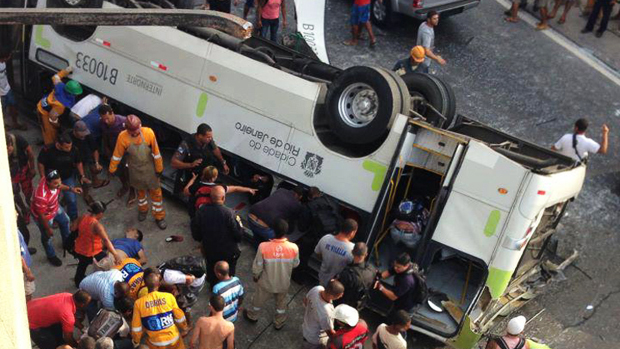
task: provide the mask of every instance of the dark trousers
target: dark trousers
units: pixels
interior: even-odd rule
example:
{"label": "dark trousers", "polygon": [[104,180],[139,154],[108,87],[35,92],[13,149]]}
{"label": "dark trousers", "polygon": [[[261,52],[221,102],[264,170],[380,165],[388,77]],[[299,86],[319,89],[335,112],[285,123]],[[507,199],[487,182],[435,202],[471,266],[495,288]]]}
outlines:
{"label": "dark trousers", "polygon": [[607,27],[613,6],[612,4],[612,0],[597,0],[594,5],[585,28],[591,31],[593,30],[599,15],[599,14],[602,9],[603,14],[598,32],[602,33],[607,30]]}
{"label": "dark trousers", "polygon": [[[79,284],[85,277],[86,271],[88,267],[92,262],[93,257],[84,256],[77,253],[76,252],[76,256],[78,260],[78,263],[74,279],[76,288],[79,288]],[[98,254],[94,256],[94,258],[98,261],[107,256],[107,251],[103,251]]]}
{"label": "dark trousers", "polygon": [[41,349],[54,349],[64,343],[62,329],[60,323],[48,327],[32,330],[34,329],[30,329],[30,335],[33,342]]}
{"label": "dark trousers", "polygon": [[269,39],[272,41],[277,42],[277,34],[279,26],[279,18],[273,19],[269,19],[261,18],[262,25],[261,30],[261,36],[265,38],[267,38],[268,33],[270,34]]}
{"label": "dark trousers", "polygon": [[219,281],[215,275],[214,268],[217,262],[222,261],[226,261],[229,265],[229,273],[230,277],[235,276],[236,268],[237,261],[240,256],[240,253],[236,253],[227,255],[210,255],[204,252],[204,257],[206,262],[207,272],[207,281],[211,290]]}

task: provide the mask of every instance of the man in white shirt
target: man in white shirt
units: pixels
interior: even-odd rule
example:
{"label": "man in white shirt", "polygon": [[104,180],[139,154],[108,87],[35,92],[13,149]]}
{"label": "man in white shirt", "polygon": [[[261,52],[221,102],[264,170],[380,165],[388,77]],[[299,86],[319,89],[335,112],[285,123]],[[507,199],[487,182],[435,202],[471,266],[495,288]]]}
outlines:
{"label": "man in white shirt", "polygon": [[342,297],[344,291],[344,287],[338,280],[331,280],[325,288],[322,286],[316,286],[309,291],[304,299],[305,312],[302,326],[303,342],[302,349],[320,349],[325,347],[329,338],[335,334],[334,327],[334,320],[335,310],[332,302]]}
{"label": "man in white shirt", "polygon": [[427,20],[420,25],[418,29],[416,44],[424,47],[425,51],[425,59],[420,66],[420,72],[427,73],[428,74],[432,59],[441,65],[445,65],[446,61],[440,56],[434,53],[435,39],[434,28],[439,24],[439,15],[436,11],[430,10],[427,15]]}
{"label": "man in white shirt", "polygon": [[600,145],[595,141],[585,136],[586,131],[589,123],[586,119],[582,118],[577,120],[574,127],[574,132],[571,134],[566,134],[559,139],[550,149],[560,152],[563,155],[570,157],[579,162],[584,161],[592,153],[606,154],[608,149],[608,137],[609,129],[606,124],[603,124],[602,129],[602,142]]}
{"label": "man in white shirt", "polygon": [[392,315],[390,325],[380,324],[372,338],[373,345],[373,349],[407,349],[407,343],[401,334],[407,331],[411,324],[411,319],[408,313],[403,310],[399,310]]}

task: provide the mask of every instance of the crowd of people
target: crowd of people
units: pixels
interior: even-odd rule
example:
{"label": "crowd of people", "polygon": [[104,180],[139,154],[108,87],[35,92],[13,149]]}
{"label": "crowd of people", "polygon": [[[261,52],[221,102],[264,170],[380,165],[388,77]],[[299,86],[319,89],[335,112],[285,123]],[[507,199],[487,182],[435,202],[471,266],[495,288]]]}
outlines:
{"label": "crowd of people", "polygon": [[[533,12],[539,12],[540,16],[540,21],[535,28],[538,30],[544,30],[549,28],[548,22],[556,17],[561,7],[564,7],[557,23],[561,25],[565,23],[569,12],[576,2],[575,0],[556,0],[552,2],[551,0],[535,0],[533,7]],[[588,19],[585,28],[580,32],[585,34],[593,31],[596,24],[600,17],[600,24],[598,29],[594,35],[599,39],[607,29],[613,7],[617,0],[595,0],[587,16]],[[515,23],[519,21],[518,13],[519,9],[525,9],[527,6],[527,0],[512,0],[511,8],[505,12],[505,20],[509,22]],[[620,13],[618,15],[611,19],[620,19]]]}
{"label": "crowd of people", "polygon": [[[146,234],[134,227],[127,228],[123,238],[111,239],[103,221],[109,202],[98,201],[96,190],[109,184],[110,180],[101,178],[104,159],[109,159],[108,173],[116,175],[120,183],[117,198],[127,197],[127,206],[137,201],[139,223],[148,217],[147,191],[151,201],[150,209],[158,228],[167,229],[159,179],[163,171],[163,163],[155,132],[134,115],[123,116],[115,114],[107,99],[92,94],[82,97],[83,91],[78,82],[65,79],[72,73],[70,67],[53,76],[54,90],[42,98],[37,109],[44,144],[37,157],[26,139],[17,133],[6,133],[6,140],[18,222],[31,338],[39,348],[131,348],[145,343],[148,348],[184,348],[186,335],[191,348],[234,348],[234,325],[246,294],[247,281],[236,276],[244,225],[236,211],[226,206],[226,195],[235,192],[245,193],[252,203],[247,218],[257,252],[251,269],[255,290],[242,314],[249,323],[257,322],[267,299],[275,298],[274,328],[278,330],[286,324],[289,290],[294,269],[305,269],[313,252],[321,258],[319,285],[311,289],[304,299],[306,310],[301,330],[304,348],[343,348],[372,339],[369,329],[358,313],[368,290],[375,288],[397,303],[389,324],[383,325],[373,338],[379,348],[407,348],[401,333],[409,327],[408,298],[415,288],[415,280],[410,277],[415,265],[408,258],[400,255],[393,270],[379,274],[366,260],[368,250],[364,242],[352,243],[359,227],[355,217],[343,211],[317,188],[282,186],[273,191],[273,178],[267,173],[249,170],[245,186],[226,185],[216,180],[219,174],[231,171],[213,139],[213,130],[206,124],[199,125],[195,133],[183,139],[172,159],[171,166],[177,170],[175,191],[188,197],[188,212],[192,236],[201,243],[202,259],[196,261],[197,256],[183,256],[154,267],[145,268],[147,258],[142,242]],[[36,288],[31,255],[37,250],[28,246],[30,239],[28,227],[31,218],[40,230],[42,247],[50,264],[59,267],[64,263],[55,250],[53,241],[56,229],[60,232],[63,249],[78,260],[73,282],[78,291],[32,298]],[[191,320],[191,306],[196,303],[203,285],[210,285],[209,316]],[[396,284],[393,288],[377,280],[396,273]],[[306,233],[294,243],[286,238],[295,229]],[[88,212],[78,212],[78,197],[84,198]],[[41,177],[34,189],[32,183],[37,173]],[[74,338],[74,328],[79,329],[82,336]]]}

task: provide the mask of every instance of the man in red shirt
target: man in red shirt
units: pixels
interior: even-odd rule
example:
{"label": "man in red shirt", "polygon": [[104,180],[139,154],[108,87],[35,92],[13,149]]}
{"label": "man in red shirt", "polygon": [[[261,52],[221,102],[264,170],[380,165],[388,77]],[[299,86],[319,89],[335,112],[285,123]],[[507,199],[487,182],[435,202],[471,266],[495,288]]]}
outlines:
{"label": "man in red shirt", "polygon": [[336,307],[334,316],[336,333],[328,340],[327,349],[361,348],[363,347],[365,342],[370,338],[368,327],[364,320],[360,319],[358,311],[354,308],[345,304],[341,304]]}
{"label": "man in red shirt", "polygon": [[67,293],[61,293],[41,298],[34,299],[27,303],[27,312],[31,338],[40,349],[53,349],[65,343],[75,347],[78,345],[73,337],[74,326],[82,329],[82,324],[76,321],[75,316],[76,310],[85,308],[91,300],[90,295],[84,291],[80,290],[73,294]]}
{"label": "man in red shirt", "polygon": [[[373,33],[372,28],[370,21],[370,16],[371,0],[354,0],[351,12],[351,17],[350,21],[352,28],[352,39],[344,42],[344,45],[351,46],[357,45],[361,32],[361,28],[364,27],[368,32],[370,40],[369,46],[373,49],[376,43],[376,39]],[[384,0],[379,0],[377,1],[381,2]]]}
{"label": "man in red shirt", "polygon": [[46,175],[40,182],[35,192],[31,205],[31,210],[41,234],[41,241],[47,256],[49,262],[55,266],[61,266],[62,262],[56,255],[51,239],[53,235],[52,225],[54,220],[57,222],[60,229],[63,244],[65,243],[70,234],[70,221],[68,216],[58,202],[60,191],[65,190],[69,190],[76,194],[82,194],[82,188],[70,187],[66,185],[62,184],[59,172],[54,170]]}

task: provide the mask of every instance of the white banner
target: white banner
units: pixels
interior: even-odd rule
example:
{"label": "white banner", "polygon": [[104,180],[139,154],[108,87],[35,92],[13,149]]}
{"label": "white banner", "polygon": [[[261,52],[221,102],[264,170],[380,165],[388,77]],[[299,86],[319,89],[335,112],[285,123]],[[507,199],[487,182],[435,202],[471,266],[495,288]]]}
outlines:
{"label": "white banner", "polygon": [[325,0],[295,0],[295,6],[297,18],[297,30],[301,33],[308,44],[322,62],[329,63],[325,42],[324,32]]}

